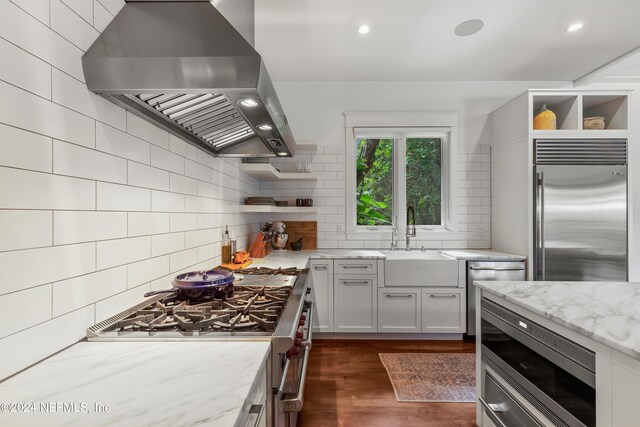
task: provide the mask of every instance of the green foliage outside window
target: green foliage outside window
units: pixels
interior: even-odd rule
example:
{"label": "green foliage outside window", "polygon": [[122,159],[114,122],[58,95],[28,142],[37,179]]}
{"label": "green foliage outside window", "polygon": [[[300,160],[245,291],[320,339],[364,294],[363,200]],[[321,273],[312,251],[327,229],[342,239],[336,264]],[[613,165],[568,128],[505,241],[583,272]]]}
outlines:
{"label": "green foliage outside window", "polygon": [[[357,209],[357,225],[373,226],[378,225],[391,225],[393,221],[393,139],[369,139],[357,139],[356,144],[357,178],[356,187]],[[407,204],[415,207],[417,225],[442,225],[441,210],[442,181],[441,177],[442,155],[441,138],[406,138],[407,153],[406,158],[406,190]]]}
{"label": "green foliage outside window", "polygon": [[357,209],[357,225],[392,225],[393,189],[393,139],[358,139],[356,143],[357,157],[357,183],[356,187]]}

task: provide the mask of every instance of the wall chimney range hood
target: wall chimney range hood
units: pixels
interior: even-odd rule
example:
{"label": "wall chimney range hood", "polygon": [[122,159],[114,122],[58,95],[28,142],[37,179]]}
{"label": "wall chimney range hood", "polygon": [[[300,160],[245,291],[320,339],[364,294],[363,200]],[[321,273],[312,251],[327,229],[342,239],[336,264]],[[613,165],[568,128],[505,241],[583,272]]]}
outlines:
{"label": "wall chimney range hood", "polygon": [[152,0],[127,0],[126,4],[84,55],[82,61],[87,86],[92,91],[182,138],[221,157],[259,157],[294,156],[296,144],[270,78],[261,57],[253,47],[254,21],[254,0]]}

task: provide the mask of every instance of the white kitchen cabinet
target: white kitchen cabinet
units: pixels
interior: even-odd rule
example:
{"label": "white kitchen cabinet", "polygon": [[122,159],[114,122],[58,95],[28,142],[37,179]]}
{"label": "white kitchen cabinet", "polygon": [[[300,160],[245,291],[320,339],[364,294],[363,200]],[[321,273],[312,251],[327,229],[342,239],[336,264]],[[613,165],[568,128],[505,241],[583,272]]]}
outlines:
{"label": "white kitchen cabinet", "polygon": [[378,275],[378,261],[375,259],[368,259],[346,260],[335,260],[335,273],[338,274],[360,275],[367,274]]}
{"label": "white kitchen cabinet", "polygon": [[334,279],[334,332],[377,332],[377,275],[351,275],[335,274]]}
{"label": "white kitchen cabinet", "polygon": [[637,426],[640,419],[640,405],[638,405],[638,390],[640,390],[640,362],[614,350],[612,365],[612,396],[611,400],[612,406],[612,425],[616,427],[632,427]]}
{"label": "white kitchen cabinet", "polygon": [[422,333],[465,333],[465,296],[464,289],[458,288],[453,289],[422,289]]}
{"label": "white kitchen cabinet", "polygon": [[397,333],[417,333],[421,332],[421,317],[422,305],[421,292],[420,288],[378,288],[378,332]]}
{"label": "white kitchen cabinet", "polygon": [[314,304],[314,309],[313,332],[333,332],[334,281],[333,260],[310,260],[310,272],[312,284],[312,289],[311,298]]}

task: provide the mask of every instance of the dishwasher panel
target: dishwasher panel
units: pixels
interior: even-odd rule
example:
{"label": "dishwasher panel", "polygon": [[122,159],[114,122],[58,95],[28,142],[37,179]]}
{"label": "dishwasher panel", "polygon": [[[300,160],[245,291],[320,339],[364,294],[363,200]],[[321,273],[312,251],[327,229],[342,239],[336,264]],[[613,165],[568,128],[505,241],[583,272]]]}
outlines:
{"label": "dishwasher panel", "polygon": [[474,281],[526,281],[526,265],[524,261],[468,261],[467,266],[467,335],[476,335],[476,309],[475,302],[476,288],[473,284]]}

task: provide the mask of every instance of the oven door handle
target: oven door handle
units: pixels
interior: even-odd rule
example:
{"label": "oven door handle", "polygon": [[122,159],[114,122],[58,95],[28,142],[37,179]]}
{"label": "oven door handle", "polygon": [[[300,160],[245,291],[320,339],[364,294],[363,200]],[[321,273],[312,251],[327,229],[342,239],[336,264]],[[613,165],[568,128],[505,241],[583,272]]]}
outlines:
{"label": "oven door handle", "polygon": [[495,414],[493,410],[491,408],[482,398],[478,398],[478,400],[482,405],[485,409],[485,412],[490,419],[495,424],[499,427],[507,427]]}
{"label": "oven door handle", "polygon": [[314,314],[314,305],[313,301],[305,301],[305,305],[307,308],[307,315],[306,319],[307,335],[302,341],[301,346],[303,346],[310,349],[312,345],[312,341]]}
{"label": "oven door handle", "polygon": [[306,346],[303,349],[303,357],[301,377],[298,386],[298,392],[295,398],[287,399],[280,400],[279,404],[282,412],[287,413],[297,413],[301,411],[303,407],[304,399],[304,389],[307,370],[310,350],[310,348]]}

